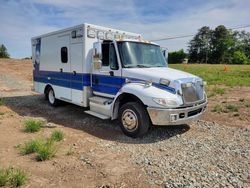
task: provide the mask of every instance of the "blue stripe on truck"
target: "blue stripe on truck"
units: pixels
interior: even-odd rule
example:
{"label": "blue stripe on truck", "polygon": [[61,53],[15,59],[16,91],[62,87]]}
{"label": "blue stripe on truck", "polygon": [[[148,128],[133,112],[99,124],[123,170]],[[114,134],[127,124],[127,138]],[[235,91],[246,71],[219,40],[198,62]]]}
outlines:
{"label": "blue stripe on truck", "polygon": [[[65,87],[78,90],[83,90],[85,85],[86,86],[90,86],[90,81],[91,77],[90,74],[86,73],[76,73],[76,75],[73,75],[73,73],[62,72],[48,71],[36,71],[35,69],[34,74],[34,81],[38,82],[47,83],[58,86]],[[125,78],[121,77],[104,75],[94,74],[92,76],[92,87],[93,91],[101,92],[114,95],[116,94],[125,82]],[[174,93],[176,92],[175,89],[170,87],[161,85],[157,83],[153,83],[153,86],[157,87],[164,90]],[[139,79],[134,79],[137,80]]]}

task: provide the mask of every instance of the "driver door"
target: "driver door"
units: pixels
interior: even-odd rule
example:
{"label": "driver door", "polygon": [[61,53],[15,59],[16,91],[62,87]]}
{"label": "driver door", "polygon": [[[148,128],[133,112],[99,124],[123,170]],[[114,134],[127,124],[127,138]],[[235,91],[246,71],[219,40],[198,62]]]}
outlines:
{"label": "driver door", "polygon": [[99,96],[110,97],[114,97],[121,87],[123,83],[123,81],[121,73],[121,68],[119,65],[117,57],[117,52],[116,52],[114,44],[111,42],[103,42],[102,47],[102,67],[99,69],[95,69],[93,66],[92,83],[92,89],[94,94]]}

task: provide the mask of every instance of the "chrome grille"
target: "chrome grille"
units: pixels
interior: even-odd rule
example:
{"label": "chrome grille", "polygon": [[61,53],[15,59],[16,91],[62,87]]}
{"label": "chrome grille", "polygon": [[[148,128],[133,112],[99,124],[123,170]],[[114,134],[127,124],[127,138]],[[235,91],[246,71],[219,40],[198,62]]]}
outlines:
{"label": "chrome grille", "polygon": [[203,100],[204,98],[204,89],[201,82],[199,81],[195,81],[197,82],[193,82],[182,84],[182,91],[184,103],[187,104],[192,103]]}

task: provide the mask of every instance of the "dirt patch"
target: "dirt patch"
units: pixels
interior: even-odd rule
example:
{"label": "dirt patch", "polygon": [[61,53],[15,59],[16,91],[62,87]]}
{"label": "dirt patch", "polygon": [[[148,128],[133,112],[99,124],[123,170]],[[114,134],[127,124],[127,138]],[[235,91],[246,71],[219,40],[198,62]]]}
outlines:
{"label": "dirt patch", "polygon": [[[25,108],[23,114],[19,111],[15,112],[5,106],[1,106],[0,109],[1,114],[0,125],[0,129],[5,131],[0,131],[0,167],[16,166],[24,170],[29,173],[29,185],[32,187],[45,187],[52,186],[59,187],[83,187],[83,185],[88,185],[88,187],[100,187],[103,185],[107,185],[119,187],[123,185],[127,187],[147,187],[147,183],[144,182],[145,177],[144,173],[128,161],[128,156],[125,154],[118,154],[115,152],[108,151],[96,143],[97,139],[96,137],[85,132],[78,127],[79,129],[70,128],[70,124],[75,123],[69,119],[64,124],[65,126],[55,123],[57,121],[48,121],[50,122],[47,127],[42,129],[39,133],[25,133],[23,130],[23,123],[25,118],[28,118],[24,114],[28,115],[32,117],[37,116]],[[34,138],[44,138],[49,137],[51,133],[55,129],[63,130],[66,136],[64,140],[58,145],[58,150],[55,157],[51,160],[43,162],[37,162],[34,155],[21,155],[16,146]],[[6,99],[6,103],[9,104],[16,103],[11,99]],[[68,155],[67,152],[71,150],[72,154]],[[21,99],[23,105],[25,105]]]}
{"label": "dirt patch", "polygon": [[25,60],[5,59],[0,59],[0,97],[3,96],[24,95],[29,94],[31,93],[32,83],[32,71],[33,67],[31,61],[32,60]]}
{"label": "dirt patch", "polygon": [[[218,95],[209,98],[208,109],[203,118],[204,120],[217,122],[217,123],[233,127],[250,127],[250,107],[248,106],[250,103],[250,88],[248,87],[235,87],[233,88],[225,88],[225,93],[221,95],[217,94]],[[231,106],[235,107],[236,111],[217,112],[213,112],[213,110],[217,104],[217,106],[219,105],[223,107]]]}

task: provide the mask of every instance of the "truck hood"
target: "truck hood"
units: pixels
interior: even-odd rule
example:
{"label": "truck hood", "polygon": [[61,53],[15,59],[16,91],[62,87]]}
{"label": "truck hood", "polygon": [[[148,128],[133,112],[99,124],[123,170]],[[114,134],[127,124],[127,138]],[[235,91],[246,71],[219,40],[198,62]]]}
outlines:
{"label": "truck hood", "polygon": [[178,80],[182,80],[188,78],[198,78],[197,76],[190,74],[186,72],[181,71],[174,69],[166,67],[154,67],[152,68],[124,68],[122,73],[123,77],[125,77],[143,80],[159,83],[160,79],[162,78],[167,79],[171,81]]}

